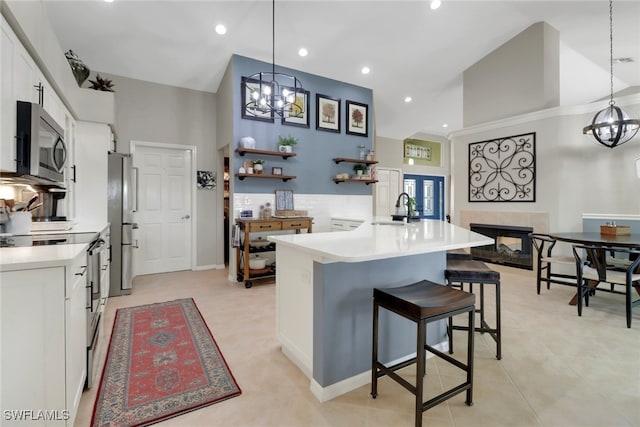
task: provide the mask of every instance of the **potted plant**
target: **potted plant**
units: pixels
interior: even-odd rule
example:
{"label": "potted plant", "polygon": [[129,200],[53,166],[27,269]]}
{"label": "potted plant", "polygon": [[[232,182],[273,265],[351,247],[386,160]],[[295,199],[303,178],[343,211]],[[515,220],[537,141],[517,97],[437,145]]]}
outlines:
{"label": "potted plant", "polygon": [[359,179],[364,173],[367,169],[367,165],[358,163],[353,166],[353,170],[356,174]]}
{"label": "potted plant", "polygon": [[263,159],[257,159],[253,161],[253,167],[256,174],[262,174],[263,172],[263,166],[265,162]]}
{"label": "potted plant", "polygon": [[281,152],[287,152],[289,153],[293,151],[293,146],[297,144],[298,142],[298,138],[288,135],[287,137],[279,136],[278,139],[278,150]]}

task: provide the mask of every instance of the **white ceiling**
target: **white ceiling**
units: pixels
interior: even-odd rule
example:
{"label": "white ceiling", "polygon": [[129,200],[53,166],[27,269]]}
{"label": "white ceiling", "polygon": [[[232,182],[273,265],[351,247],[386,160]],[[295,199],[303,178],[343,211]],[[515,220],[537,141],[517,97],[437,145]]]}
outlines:
{"label": "white ceiling", "polygon": [[[377,135],[400,139],[422,132],[444,135],[462,127],[462,74],[465,69],[534,23],[544,20],[559,31],[561,43],[561,105],[581,104],[607,96],[609,92],[609,6],[606,0],[576,1],[469,1],[443,0],[440,9],[432,11],[428,1],[344,1],[278,0],[275,5],[276,21],[276,64],[373,89]],[[271,63],[272,52],[271,1],[219,1],[115,0],[112,4],[100,0],[45,0],[46,9],[63,50],[72,49],[92,70],[154,82],[215,93],[231,56],[235,53]],[[640,0],[616,0],[614,4],[614,57],[633,57],[635,63],[614,65],[615,91],[640,84]],[[229,30],[225,36],[218,36],[213,29],[219,23],[225,24]],[[309,50],[308,57],[298,57],[297,52],[302,45]],[[371,68],[371,74],[362,75],[359,70],[365,65]],[[414,99],[409,105],[403,101],[407,95]]]}

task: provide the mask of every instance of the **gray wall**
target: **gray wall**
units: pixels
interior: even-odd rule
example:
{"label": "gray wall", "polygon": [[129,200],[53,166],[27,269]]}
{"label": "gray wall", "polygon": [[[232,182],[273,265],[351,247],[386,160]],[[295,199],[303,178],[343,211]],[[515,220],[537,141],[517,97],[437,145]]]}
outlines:
{"label": "gray wall", "polygon": [[[207,170],[219,172],[218,182],[222,184],[221,171],[217,170],[218,162],[216,140],[216,112],[217,98],[215,94],[180,88],[100,73],[103,76],[113,80],[115,93],[115,124],[118,140],[117,151],[128,153],[130,140],[174,144],[192,145],[196,147],[196,170]],[[222,245],[217,241],[222,238],[216,223],[224,221],[217,206],[222,199],[222,185],[218,185],[216,191],[196,190],[197,242],[196,265],[201,266],[223,265]]]}
{"label": "gray wall", "polygon": [[[452,178],[454,189],[453,218],[460,218],[460,210],[508,212],[549,212],[549,231],[582,231],[582,213],[607,214],[640,214],[640,181],[637,177],[634,159],[640,156],[640,135],[620,147],[609,149],[595,142],[593,138],[582,134],[582,128],[590,122],[596,110],[585,112],[585,108],[555,109],[455,132],[451,135],[452,147]],[[536,131],[536,201],[527,203],[517,202],[468,202],[468,143],[520,134]],[[623,98],[617,98],[617,104],[634,117],[640,116],[640,96],[634,95],[627,104]]]}
{"label": "gray wall", "polygon": [[539,22],[531,26],[467,69],[463,75],[463,125],[466,127],[529,112],[537,111],[559,105],[560,98],[559,77],[559,33],[547,23]]}

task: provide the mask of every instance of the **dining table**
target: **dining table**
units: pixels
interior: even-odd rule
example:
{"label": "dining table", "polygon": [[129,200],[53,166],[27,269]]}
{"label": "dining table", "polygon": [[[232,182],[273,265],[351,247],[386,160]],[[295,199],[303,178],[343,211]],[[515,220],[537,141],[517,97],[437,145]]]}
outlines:
{"label": "dining table", "polygon": [[[598,232],[557,232],[553,233],[548,233],[550,237],[558,241],[587,246],[623,248],[636,249],[640,249],[640,233],[620,234],[605,234]],[[577,292],[570,301],[569,305],[577,305]],[[599,282],[593,281],[589,281],[588,286],[595,288]],[[636,290],[640,295],[640,285],[634,284]]]}

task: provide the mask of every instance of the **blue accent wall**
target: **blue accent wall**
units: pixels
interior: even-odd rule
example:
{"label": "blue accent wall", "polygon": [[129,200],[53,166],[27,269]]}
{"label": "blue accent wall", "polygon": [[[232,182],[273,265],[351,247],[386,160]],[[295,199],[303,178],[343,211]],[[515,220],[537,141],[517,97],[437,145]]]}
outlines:
{"label": "blue accent wall", "polygon": [[[367,151],[373,147],[373,120],[374,114],[372,90],[292,69],[276,66],[276,71],[294,75],[301,81],[303,88],[309,92],[309,128],[282,125],[279,117],[274,117],[274,123],[245,119],[241,117],[242,106],[241,85],[242,77],[248,77],[257,72],[271,70],[271,64],[234,54],[232,59],[233,81],[233,101],[234,107],[233,131],[234,139],[230,155],[234,156],[234,177],[235,192],[244,193],[270,193],[277,189],[292,189],[294,193],[309,194],[326,194],[371,195],[374,186],[361,183],[344,183],[336,184],[333,179],[337,173],[345,173],[353,174],[353,163],[341,163],[337,165],[330,159],[337,157],[358,158],[359,145],[364,145]],[[256,139],[256,149],[277,150],[277,142],[280,135],[285,136],[290,135],[298,138],[299,142],[293,149],[298,154],[285,160],[280,157],[248,155],[241,157],[235,151],[242,136],[250,136]],[[337,133],[316,130],[316,93],[340,99],[340,114],[341,132]],[[243,160],[253,160],[259,158],[265,159],[265,172],[270,173],[272,167],[282,167],[284,175],[293,175],[298,177],[285,183],[280,180],[246,178],[240,181],[235,175]],[[367,137],[346,134],[345,108],[348,100],[368,105]]]}
{"label": "blue accent wall", "polygon": [[[446,264],[446,252],[435,252],[423,254],[355,263],[341,263],[321,264],[314,261],[313,292],[314,309],[313,316],[313,377],[321,386],[326,387],[371,370],[373,299],[373,289],[404,286],[423,280],[443,284]],[[416,323],[381,308],[379,320],[379,360],[385,363],[402,359],[416,353]],[[447,342],[446,319],[427,324],[427,343],[433,346]]]}

